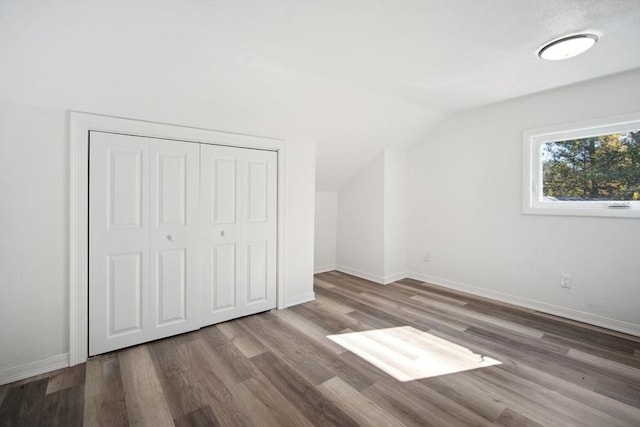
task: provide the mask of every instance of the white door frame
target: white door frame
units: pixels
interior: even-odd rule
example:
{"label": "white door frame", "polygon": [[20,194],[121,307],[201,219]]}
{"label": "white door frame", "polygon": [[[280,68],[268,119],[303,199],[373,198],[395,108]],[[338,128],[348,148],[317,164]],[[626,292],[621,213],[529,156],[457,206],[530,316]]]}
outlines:
{"label": "white door frame", "polygon": [[70,112],[70,264],[69,268],[70,292],[69,312],[70,366],[85,362],[88,357],[88,222],[89,131],[98,131],[228,146],[269,150],[277,152],[278,174],[277,193],[278,197],[277,288],[277,309],[284,308],[284,244],[285,240],[284,209],[285,144],[284,140],[166,124],[78,112]]}

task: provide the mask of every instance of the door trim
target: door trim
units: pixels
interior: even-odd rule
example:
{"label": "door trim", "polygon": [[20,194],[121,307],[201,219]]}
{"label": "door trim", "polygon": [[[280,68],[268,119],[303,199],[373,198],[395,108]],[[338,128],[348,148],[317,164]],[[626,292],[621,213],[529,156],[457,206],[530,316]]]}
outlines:
{"label": "door trim", "polygon": [[88,230],[89,131],[98,131],[216,145],[268,150],[277,152],[277,210],[277,280],[276,288],[278,309],[285,308],[284,255],[285,229],[284,225],[285,175],[285,141],[280,139],[160,123],[78,112],[70,112],[70,231],[69,250],[70,254],[69,277],[69,362],[70,366],[85,362],[88,357]]}

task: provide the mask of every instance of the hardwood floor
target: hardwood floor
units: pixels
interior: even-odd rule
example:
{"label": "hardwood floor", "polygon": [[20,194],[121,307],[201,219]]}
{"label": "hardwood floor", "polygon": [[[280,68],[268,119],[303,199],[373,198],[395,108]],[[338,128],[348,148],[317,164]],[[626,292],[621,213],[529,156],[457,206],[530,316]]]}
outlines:
{"label": "hardwood floor", "polygon": [[[87,363],[0,387],[0,426],[76,425],[103,426],[147,425],[216,426],[408,425],[431,426],[640,426],[640,338],[634,337],[405,279],[384,287],[335,271],[315,276],[316,301],[286,309],[230,321],[190,333],[91,358]],[[503,362],[497,366],[401,383],[325,337],[330,334],[392,327],[408,325]]]}

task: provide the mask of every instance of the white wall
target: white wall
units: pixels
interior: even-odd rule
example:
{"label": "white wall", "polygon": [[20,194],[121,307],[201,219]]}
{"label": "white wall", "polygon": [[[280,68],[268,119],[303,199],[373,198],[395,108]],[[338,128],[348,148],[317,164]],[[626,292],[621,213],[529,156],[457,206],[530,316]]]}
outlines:
{"label": "white wall", "polygon": [[286,153],[285,200],[285,232],[286,238],[284,267],[285,271],[284,286],[285,296],[284,300],[286,306],[290,306],[313,300],[314,238],[315,146],[311,143],[299,139],[287,144]]}
{"label": "white wall", "polygon": [[384,187],[384,220],[385,284],[406,277],[407,261],[407,164],[406,153],[392,150],[385,150]]}
{"label": "white wall", "polygon": [[[411,276],[422,280],[446,285],[640,335],[640,221],[633,219],[523,215],[522,210],[521,175],[523,130],[552,124],[597,118],[640,110],[640,70],[625,73],[458,114],[440,125],[408,153],[409,176],[408,219],[409,228],[408,263]],[[573,275],[573,289],[560,288],[560,273]],[[430,263],[422,260],[423,252],[430,253]]]}
{"label": "white wall", "polygon": [[69,241],[69,178],[69,144],[67,134],[67,114],[61,110],[14,105],[0,104],[0,236],[0,347],[0,382],[11,373],[10,369],[28,363],[57,357],[68,352],[69,337],[68,332],[69,295],[68,291]]}
{"label": "white wall", "polygon": [[338,193],[334,191],[317,191],[315,194],[315,228],[314,251],[314,272],[317,273],[328,271],[335,270],[336,266],[336,248],[337,226],[337,213]]}
{"label": "white wall", "polygon": [[338,196],[337,233],[337,269],[352,274],[378,282],[383,284],[385,275],[384,266],[384,166],[385,162],[384,153],[382,153],[340,189]]}
{"label": "white wall", "polygon": [[381,284],[385,284],[406,277],[406,156],[403,152],[385,150],[371,163],[339,190],[338,201],[337,269]]}

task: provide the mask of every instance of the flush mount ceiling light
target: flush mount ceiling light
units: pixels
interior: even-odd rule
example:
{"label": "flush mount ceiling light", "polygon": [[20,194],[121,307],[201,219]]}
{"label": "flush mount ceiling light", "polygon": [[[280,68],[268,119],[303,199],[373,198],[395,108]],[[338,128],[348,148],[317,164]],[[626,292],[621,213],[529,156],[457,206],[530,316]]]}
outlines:
{"label": "flush mount ceiling light", "polygon": [[590,48],[598,41],[598,37],[593,34],[579,34],[561,38],[548,43],[541,48],[538,53],[539,57],[546,60],[561,60],[573,57],[585,52]]}

